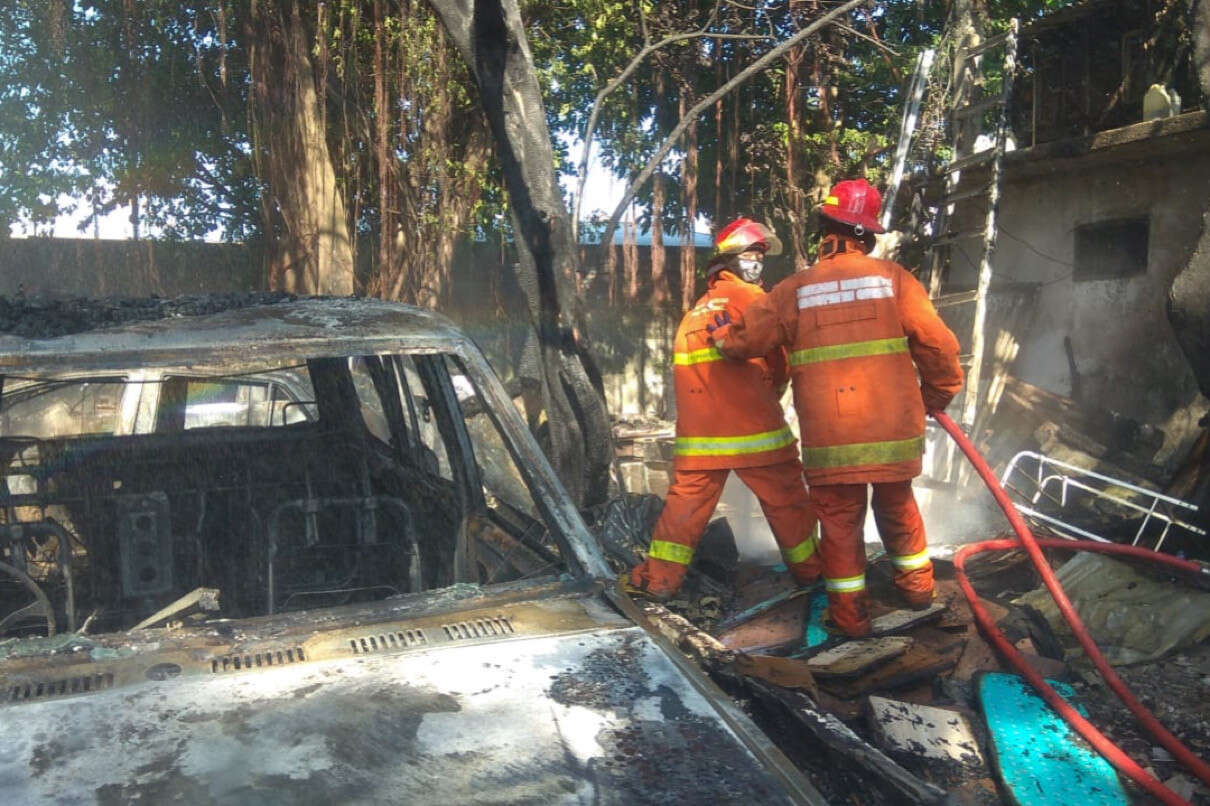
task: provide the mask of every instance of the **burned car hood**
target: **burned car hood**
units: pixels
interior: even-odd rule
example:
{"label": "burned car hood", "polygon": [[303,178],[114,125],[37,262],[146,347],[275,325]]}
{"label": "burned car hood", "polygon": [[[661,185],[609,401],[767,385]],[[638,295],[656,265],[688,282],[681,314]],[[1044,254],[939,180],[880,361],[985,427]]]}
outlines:
{"label": "burned car hood", "polygon": [[7,708],[0,743],[0,802],[254,802],[475,803],[794,802],[793,786],[761,764],[702,693],[641,627],[619,625],[571,633],[251,669],[235,675],[185,676]]}

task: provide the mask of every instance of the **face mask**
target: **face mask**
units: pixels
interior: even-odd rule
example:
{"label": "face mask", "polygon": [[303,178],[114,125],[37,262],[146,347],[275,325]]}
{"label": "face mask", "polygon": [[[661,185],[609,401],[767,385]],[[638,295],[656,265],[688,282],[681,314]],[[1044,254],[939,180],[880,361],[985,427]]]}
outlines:
{"label": "face mask", "polygon": [[736,261],[740,276],[747,282],[755,283],[760,280],[763,270],[763,261],[759,259],[748,259],[740,258]]}

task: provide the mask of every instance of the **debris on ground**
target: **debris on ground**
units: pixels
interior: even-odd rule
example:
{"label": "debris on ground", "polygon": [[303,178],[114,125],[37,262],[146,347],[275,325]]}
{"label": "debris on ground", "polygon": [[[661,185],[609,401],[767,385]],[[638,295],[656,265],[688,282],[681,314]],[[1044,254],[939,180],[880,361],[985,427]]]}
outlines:
{"label": "debris on ground", "polygon": [[[1173,584],[1170,578],[1138,569],[1132,565],[1094,553],[1080,553],[1057,569],[1056,576],[1088,630],[1110,663],[1116,666],[1156,660],[1174,651],[1198,644],[1210,636],[1210,594],[1183,584]],[[1043,587],[1020,597],[1016,602],[1031,608],[1042,616],[1059,639],[1079,652],[1074,637],[1047,590]]]}
{"label": "debris on ground", "polygon": [[[734,571],[735,589],[721,600],[721,615],[704,619],[693,613],[701,594],[671,604],[686,630],[706,630],[709,647],[678,641],[697,657],[709,656],[716,678],[723,667],[733,695],[760,711],[781,714],[766,729],[792,744],[804,742],[847,770],[866,769],[875,789],[859,796],[861,803],[930,803],[942,791],[950,803],[972,806],[1035,802],[1008,791],[1002,766],[991,766],[1000,746],[990,743],[981,685],[1007,669],[977,629],[949,562],[935,559],[936,603],[924,611],[892,609],[883,603],[896,603],[892,569],[886,557],[871,562],[867,571],[872,623],[893,634],[853,640],[823,632],[819,618],[827,600],[821,588],[800,590],[783,567],[742,564]],[[1098,679],[1084,677],[1080,658],[1063,659],[1061,638],[1038,607],[1024,605],[1021,598],[1038,587],[1039,578],[1022,552],[987,554],[968,562],[968,574],[994,621],[1037,672],[1054,681],[1070,681],[1064,692],[1086,709],[1091,720],[1132,757],[1163,780],[1183,774],[1183,769],[1139,729],[1133,718]],[[1144,703],[1198,755],[1210,757],[1210,647],[1203,642],[1179,654],[1166,653],[1161,660],[1120,667],[1119,672]],[[893,702],[912,714],[955,714],[971,748],[971,764],[944,763],[926,753],[895,751],[872,718],[873,704]],[[1132,782],[1122,780],[1109,768],[1116,790],[1134,798],[1139,792]],[[1082,772],[1087,759],[1077,753],[1073,761],[1052,760],[1068,774],[1073,766]],[[1201,784],[1192,780],[1193,803],[1210,803]],[[1063,566],[1070,554],[1050,552],[1055,567]],[[1130,802],[1086,798],[1087,804]],[[1065,745],[1082,746],[1081,738],[1064,738]],[[1169,585],[1168,590],[1190,593],[1185,586]]]}
{"label": "debris on ground", "polygon": [[[831,769],[847,772],[853,778],[853,789],[841,795],[861,803],[879,802],[891,804],[942,804],[947,798],[943,789],[920,779],[860,736],[850,726],[833,714],[818,706],[805,694],[785,690],[761,681],[753,681],[750,686],[758,698],[765,702],[775,704],[793,717],[793,729],[810,737],[817,758]],[[864,799],[864,792],[879,793],[883,799],[873,801]],[[853,790],[863,793],[863,797],[856,798]]]}
{"label": "debris on ground", "polygon": [[[1111,769],[1042,702],[1063,753],[1047,751],[1055,781],[1069,775],[1113,794],[1056,796],[1050,782],[1030,782],[1008,757],[1015,751],[1003,736],[993,743],[988,723],[997,719],[995,707],[988,711],[984,685],[1010,671],[978,630],[944,548],[934,558],[936,602],[924,611],[902,610],[889,557],[871,556],[867,569],[872,635],[856,642],[823,629],[826,596],[821,585],[801,590],[783,566],[739,561],[726,576],[713,564],[696,557],[684,590],[667,608],[687,631],[677,643],[701,662],[797,763],[831,782],[849,782],[828,795],[859,803],[945,803],[975,806],[1045,802],[1035,795],[1041,785],[1053,802],[1108,803],[1143,802],[1140,788]],[[1210,595],[1156,572],[1094,555],[1047,548],[1044,553],[1112,661],[1128,686],[1197,755],[1210,758],[1210,644],[1210,612],[1199,603]],[[995,624],[1035,671],[1052,682],[1136,762],[1195,804],[1210,806],[1210,790],[1194,779],[1140,727],[1083,658],[1028,557],[1021,550],[982,554],[967,561],[967,576]],[[640,558],[659,513],[659,501],[633,496],[630,535],[612,543]],[[942,719],[963,737],[954,744],[970,747],[969,757],[943,759],[924,739],[909,739],[908,726],[927,736]],[[651,453],[636,427],[634,451]],[[694,629],[711,638],[708,642],[686,638]],[[902,718],[879,720],[894,708]],[[1104,766],[1088,772],[1089,758]],[[714,539],[730,539],[729,528]]]}
{"label": "debris on ground", "polygon": [[954,710],[893,700],[872,695],[869,699],[869,721],[878,745],[894,758],[905,756],[924,759],[965,768],[984,769],[984,760],[966,715]]}
{"label": "debris on ground", "polygon": [[[659,495],[627,493],[612,499],[585,515],[590,529],[601,543],[615,572],[621,573],[642,562],[650,545],[652,532],[665,505]],[[739,560],[734,535],[726,518],[718,518],[709,524],[698,545],[686,584],[686,590],[694,591],[701,586],[701,577],[710,578],[705,584],[715,596],[717,585],[725,586],[729,598],[735,581],[733,577]]]}
{"label": "debris on ground", "polygon": [[891,636],[847,641],[817,654],[808,660],[808,665],[817,677],[852,677],[904,654],[913,644],[911,637]]}
{"label": "debris on ground", "polygon": [[738,623],[726,629],[717,631],[718,638],[729,647],[751,652],[778,652],[799,646],[803,638],[806,614],[805,599],[794,590],[769,601],[775,602],[758,613],[744,618]]}
{"label": "debris on ground", "polygon": [[828,692],[838,697],[851,700],[876,691],[891,692],[930,681],[938,674],[949,670],[957,663],[960,646],[955,644],[948,653],[940,654],[919,643],[913,643],[905,652],[867,672],[852,678],[828,677],[822,685]]}
{"label": "debris on ground", "polygon": [[[1127,686],[1160,721],[1199,758],[1210,758],[1210,645],[1204,643],[1187,651],[1155,661],[1116,668],[1117,672]],[[1133,717],[1098,677],[1092,681],[1076,680],[1072,684],[1088,711],[1090,721],[1143,766],[1152,766],[1161,780],[1182,771],[1183,767],[1157,746],[1155,740],[1141,728]],[[1210,803],[1209,791],[1205,802]]]}
{"label": "debris on ground", "polygon": [[[978,698],[988,726],[993,754],[1000,778],[1016,803],[1026,806],[1060,803],[1077,803],[1089,806],[1107,806],[1130,803],[1112,765],[1086,744],[1058,714],[1046,704],[1033,688],[1020,676],[1002,673],[987,673],[978,681]],[[1052,686],[1066,700],[1082,711],[1073,687],[1052,680]]]}
{"label": "debris on ground", "polygon": [[876,636],[888,635],[908,630],[917,626],[939,618],[946,609],[945,603],[934,603],[922,610],[895,610],[877,617],[871,620],[871,633]]}
{"label": "debris on ground", "polygon": [[785,689],[804,690],[818,700],[820,691],[808,663],[802,660],[768,655],[753,655],[741,654],[735,661],[737,671],[746,676],[760,679]]}

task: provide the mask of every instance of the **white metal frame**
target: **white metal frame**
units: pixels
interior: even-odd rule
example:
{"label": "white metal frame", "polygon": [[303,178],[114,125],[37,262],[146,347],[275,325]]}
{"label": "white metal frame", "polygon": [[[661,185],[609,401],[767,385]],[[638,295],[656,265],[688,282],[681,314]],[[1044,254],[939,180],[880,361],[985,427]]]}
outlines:
{"label": "white metal frame", "polygon": [[[1163,510],[1170,508],[1194,514],[1199,510],[1197,506],[1182,500],[1030,451],[1023,451],[1014,456],[1003,473],[1001,483],[1008,490],[1028,503],[1017,507],[1022,513],[1045,523],[1062,536],[1070,538],[1077,536],[1101,542],[1112,542],[1106,538],[1070,524],[1053,515],[1042,512],[1034,507],[1044,495],[1057,502],[1061,509],[1069,505],[1069,494],[1074,491],[1105,500],[1144,516],[1131,544],[1138,545],[1153,518],[1164,524],[1153,549],[1159,551],[1173,526],[1196,535],[1205,536],[1206,531]],[[1014,476],[1027,479],[1033,486],[1032,496],[1013,486]],[[1124,489],[1141,497],[1140,503],[1110,492],[1111,488]],[[1036,472],[1030,474],[1020,465],[1029,461],[1036,463]],[[1049,488],[1058,487],[1057,497]]]}

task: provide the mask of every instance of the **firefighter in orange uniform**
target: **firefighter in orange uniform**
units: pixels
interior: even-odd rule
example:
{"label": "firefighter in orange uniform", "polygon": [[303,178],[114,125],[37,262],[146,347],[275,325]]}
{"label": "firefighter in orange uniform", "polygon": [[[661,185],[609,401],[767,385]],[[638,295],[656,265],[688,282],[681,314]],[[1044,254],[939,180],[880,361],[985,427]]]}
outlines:
{"label": "firefighter in orange uniform", "polygon": [[743,362],[726,360],[710,342],[706,328],[720,311],[737,315],[765,294],[759,283],[765,253],[778,254],[782,246],[769,228],[743,217],[726,226],[716,238],[716,253],[708,267],[708,289],[681,321],[675,338],[673,371],[677,410],[674,475],[660,519],[654,529],[647,559],[629,572],[630,586],[655,598],[667,599],[679,590],[700,539],[717,504],[729,473],[734,470],[757,497],[790,571],[800,585],[810,584],[820,576],[815,537],[816,522],[805,486],[795,438],[786,424],[779,400],[789,379],[784,348],[775,346]]}
{"label": "firefighter in orange uniform", "polygon": [[853,637],[870,631],[865,584],[866,559],[863,534],[868,485],[872,485],[874,518],[894,568],[894,583],[908,605],[921,610],[932,602],[934,586],[923,523],[911,489],[911,480],[921,472],[925,413],[944,409],[963,384],[956,338],[937,314],[921,284],[899,264],[869,257],[874,234],[885,231],[877,222],[881,195],[864,180],[838,182],[820,209],[822,234],[818,262],[786,279],[737,317],[733,311],[718,315],[710,328],[713,344],[730,358],[742,359],[787,346],[803,447],[803,458],[811,499],[821,525],[820,552],[832,626]]}

